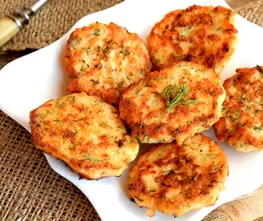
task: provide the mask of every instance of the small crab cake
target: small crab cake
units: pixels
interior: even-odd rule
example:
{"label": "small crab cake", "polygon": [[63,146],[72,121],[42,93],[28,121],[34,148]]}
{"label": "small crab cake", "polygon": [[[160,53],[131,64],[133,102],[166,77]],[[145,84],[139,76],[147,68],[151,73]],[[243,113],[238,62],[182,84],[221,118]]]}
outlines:
{"label": "small crab cake", "polygon": [[37,148],[65,162],[70,167],[72,171],[77,173],[84,178],[94,180],[110,176],[120,176],[123,171],[127,168],[129,162],[134,160],[138,153],[139,145],[135,138],[128,136],[125,126],[118,115],[118,111],[109,104],[102,102],[99,98],[92,96],[87,96],[85,92],[78,94],[74,94],[60,98],[48,101],[30,113],[30,123],[32,131],[32,135],[33,141]]}
{"label": "small crab cake", "polygon": [[196,210],[208,206],[214,205],[220,193],[224,188],[224,183],[228,175],[228,164],[226,156],[220,147],[211,139],[201,134],[188,138],[181,146],[175,142],[168,144],[159,144],[152,147],[147,152],[140,156],[138,160],[128,173],[128,194],[130,199],[134,200],[139,207],[144,207],[148,208],[147,213],[148,216],[153,216],[156,209],[166,214],[177,216],[181,216],[191,210]]}
{"label": "small crab cake", "polygon": [[70,77],[70,85],[68,89],[69,92],[85,92],[89,95],[92,95],[100,97],[105,101],[112,104],[118,104],[122,91],[132,83],[137,81],[144,77],[150,72],[151,68],[150,58],[148,54],[148,51],[141,38],[136,34],[130,33],[124,28],[112,23],[108,25],[100,23],[93,23],[87,27],[77,28],[71,35],[68,41],[66,49],[66,54],[64,60],[64,65]]}
{"label": "small crab cake", "polygon": [[153,65],[159,69],[163,68],[175,61],[193,61],[213,69],[219,74],[229,61],[235,50],[237,38],[237,31],[234,26],[235,13],[230,9],[221,6],[215,7],[209,6],[209,7],[193,5],[185,10],[176,10],[169,13],[162,20],[154,26],[148,38],[149,47],[149,51]]}
{"label": "small crab cake", "polygon": [[258,66],[254,68],[241,68],[236,70],[237,74],[231,77],[224,82],[224,88],[225,88],[227,97],[223,105],[223,113],[221,118],[214,126],[215,132],[218,139],[220,142],[228,141],[229,145],[241,152],[249,152],[263,149],[263,67]]}
{"label": "small crab cake", "polygon": [[143,143],[169,143],[175,140],[180,144],[187,138],[210,128],[221,116],[221,108],[225,97],[225,93],[219,77],[212,69],[209,69],[202,65],[188,62],[178,62],[165,69],[151,73],[145,78],[136,83],[132,84],[129,88],[125,90],[121,98],[119,108],[121,117],[129,126],[132,130],[132,136],[136,136]]}

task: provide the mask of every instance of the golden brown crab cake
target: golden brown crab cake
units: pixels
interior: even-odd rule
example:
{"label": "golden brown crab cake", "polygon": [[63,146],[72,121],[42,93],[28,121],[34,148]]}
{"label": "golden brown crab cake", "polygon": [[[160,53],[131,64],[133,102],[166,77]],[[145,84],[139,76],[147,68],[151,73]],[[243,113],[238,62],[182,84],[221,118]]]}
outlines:
{"label": "golden brown crab cake", "polygon": [[169,13],[158,23],[153,27],[148,39],[149,51],[153,65],[159,69],[163,68],[175,61],[192,61],[213,69],[218,73],[220,73],[231,58],[235,50],[237,39],[237,31],[234,26],[235,13],[230,9],[220,6],[216,7],[208,6],[198,6],[194,5],[184,10],[176,10]]}
{"label": "golden brown crab cake", "polygon": [[37,148],[65,162],[70,167],[73,172],[78,173],[81,177],[94,180],[110,176],[120,176],[123,171],[127,168],[129,162],[134,160],[138,153],[139,145],[136,139],[128,135],[124,124],[118,115],[118,111],[111,105],[101,101],[100,99],[94,96],[89,96],[84,93],[79,93],[48,101],[30,113],[30,124],[32,131],[33,142]]}
{"label": "golden brown crab cake", "polygon": [[227,141],[229,145],[241,152],[249,152],[263,149],[263,67],[258,66],[254,68],[241,68],[236,70],[237,74],[227,79],[224,83],[224,87],[226,91],[226,99],[223,105],[223,113],[221,118],[214,126],[215,132],[218,140],[222,142]]}
{"label": "golden brown crab cake", "polygon": [[89,95],[94,95],[100,97],[105,101],[112,104],[118,104],[122,91],[132,83],[137,81],[146,76],[151,71],[151,63],[148,51],[142,40],[137,34],[129,32],[124,28],[112,23],[108,25],[96,22],[91,24],[87,27],[77,28],[71,35],[68,41],[66,49],[66,54],[64,60],[64,65],[70,77],[70,85],[67,91],[74,92],[85,92]]}
{"label": "golden brown crab cake", "polygon": [[169,144],[159,144],[154,146],[142,155],[128,173],[128,194],[130,199],[134,200],[139,207],[144,207],[148,208],[147,213],[148,216],[153,216],[156,209],[166,214],[177,216],[181,216],[191,210],[196,210],[208,206],[214,205],[220,193],[224,188],[224,184],[228,175],[228,162],[226,157],[220,146],[215,143],[212,139],[201,134],[198,134],[191,138],[188,138],[182,145],[178,145],[175,141]]}
{"label": "golden brown crab cake", "polygon": [[180,144],[187,138],[210,128],[221,116],[221,109],[225,96],[225,92],[221,83],[221,80],[214,70],[198,64],[187,62],[178,62],[165,69],[151,73],[145,78],[136,83],[132,84],[129,88],[124,91],[120,101],[119,109],[121,118],[127,123],[132,130],[132,136],[138,137],[141,143],[169,143],[175,140]]}

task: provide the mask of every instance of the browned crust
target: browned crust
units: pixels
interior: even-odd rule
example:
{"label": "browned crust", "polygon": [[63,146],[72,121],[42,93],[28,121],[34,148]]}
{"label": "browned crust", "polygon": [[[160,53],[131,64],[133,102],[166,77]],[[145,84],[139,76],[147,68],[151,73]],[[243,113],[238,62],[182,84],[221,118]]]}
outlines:
{"label": "browned crust", "polygon": [[262,108],[263,104],[263,93],[262,95],[263,87],[263,68],[259,66],[252,68],[240,68],[236,70],[236,74],[225,81],[223,85],[226,91],[227,96],[223,106],[224,109],[223,114],[219,121],[214,126],[215,132],[218,140],[222,142],[227,141],[233,147],[242,152],[248,152],[263,149],[263,136],[259,131],[263,131],[263,112]]}
{"label": "browned crust", "polygon": [[105,101],[112,104],[118,104],[122,91],[132,83],[146,76],[151,71],[151,64],[147,49],[142,40],[137,34],[129,32],[124,28],[112,23],[108,25],[96,22],[86,27],[78,28],[71,34],[66,47],[66,54],[63,63],[65,68],[71,79],[68,91],[72,93],[77,92],[85,92],[89,95],[97,96],[101,98]]}
{"label": "browned crust", "polygon": [[84,93],[79,94],[74,94],[61,98],[48,101],[30,113],[30,124],[32,131],[32,140],[37,148],[65,162],[73,172],[77,173],[83,178],[95,180],[110,176],[120,176],[123,171],[128,167],[128,163],[134,160],[138,152],[139,146],[138,142],[133,138],[127,135],[124,123],[120,119],[118,115],[118,111],[110,105],[103,102],[98,98],[94,97],[89,97]]}
{"label": "browned crust", "polygon": [[237,31],[233,25],[235,13],[230,9],[220,6],[216,7],[208,6],[199,6],[195,5],[183,10],[175,10],[165,15],[163,19],[154,26],[148,38],[149,51],[153,65],[159,69],[161,69],[176,61],[193,61],[214,69],[219,74],[230,59],[234,52],[237,38]]}
{"label": "browned crust", "polygon": [[[192,136],[196,133],[209,129],[213,123],[217,121],[221,115],[221,107],[224,97],[224,91],[219,78],[211,69],[207,69],[203,66],[187,62],[178,62],[163,70],[150,73],[146,78],[142,79],[136,83],[132,84],[129,88],[124,91],[119,105],[120,115],[132,130],[132,136],[138,137],[141,142],[146,143],[154,143],[158,142],[163,143],[168,143],[176,139],[180,144],[185,139]],[[199,101],[199,103],[192,105],[180,105],[176,106],[169,111],[166,111],[167,107],[162,92],[164,88],[172,82],[171,77],[182,79],[186,77],[185,73],[179,73],[180,65],[189,65],[188,72],[192,68],[203,68],[204,72],[208,72],[212,74],[195,81],[194,76],[187,79],[185,84],[188,84],[191,91],[189,99]],[[149,103],[152,98],[152,103]]]}
{"label": "browned crust", "polygon": [[214,205],[219,193],[224,187],[224,183],[228,175],[228,166],[227,159],[221,148],[208,137],[199,134],[191,138],[187,139],[181,146],[174,142],[169,144],[159,144],[152,147],[147,152],[140,156],[136,163],[129,172],[128,177],[128,187],[129,197],[134,200],[140,206],[144,206],[153,210],[159,210],[164,213],[176,216],[181,216],[190,210],[195,209],[199,209],[206,206]]}

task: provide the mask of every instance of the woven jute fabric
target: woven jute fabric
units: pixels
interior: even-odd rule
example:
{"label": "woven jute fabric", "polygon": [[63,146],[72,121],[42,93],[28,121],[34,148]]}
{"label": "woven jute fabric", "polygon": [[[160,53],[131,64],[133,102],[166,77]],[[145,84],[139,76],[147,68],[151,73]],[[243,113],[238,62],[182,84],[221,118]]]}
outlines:
{"label": "woven jute fabric", "polygon": [[258,25],[263,27],[263,0],[258,0],[260,1],[252,2],[242,7],[237,7],[235,10],[237,13],[246,19]]}
{"label": "woven jute fabric", "polygon": [[[93,207],[86,197],[74,186],[64,178],[56,174],[49,166],[42,152],[36,149],[33,144],[29,133],[0,110],[0,221],[7,221],[23,220],[30,221],[76,221],[99,221],[100,219]],[[31,21],[30,25],[5,46],[4,49],[20,50],[26,48],[39,48],[49,44],[61,36],[81,17],[89,13],[109,7],[120,2],[120,0],[109,0],[105,1],[93,0],[51,0]],[[236,8],[236,11],[245,18],[259,25],[263,26],[263,1],[261,0]],[[10,12],[12,8],[19,8],[31,1],[25,0],[0,0],[0,16]],[[204,220],[207,221],[228,221],[232,220],[218,209],[208,215]],[[260,217],[257,221],[263,221]]]}
{"label": "woven jute fabric", "polygon": [[0,110],[0,154],[1,158],[0,167],[1,174],[0,183],[0,221],[33,220],[39,221],[56,220],[99,220],[99,217],[88,200],[81,194],[79,190],[70,183],[52,171],[45,158],[42,152],[35,149],[31,141],[31,135],[2,112]]}
{"label": "woven jute fabric", "polygon": [[[47,45],[53,42],[58,39],[66,33],[78,20],[84,16],[101,10],[112,6],[121,2],[123,0],[49,0],[41,10],[34,16],[30,19],[30,23],[17,35],[9,42],[1,48],[2,51],[11,50],[22,50],[27,48],[34,49],[38,49]],[[32,0],[0,0],[0,17],[5,15],[12,14],[14,9],[21,9],[25,5],[32,3]]]}

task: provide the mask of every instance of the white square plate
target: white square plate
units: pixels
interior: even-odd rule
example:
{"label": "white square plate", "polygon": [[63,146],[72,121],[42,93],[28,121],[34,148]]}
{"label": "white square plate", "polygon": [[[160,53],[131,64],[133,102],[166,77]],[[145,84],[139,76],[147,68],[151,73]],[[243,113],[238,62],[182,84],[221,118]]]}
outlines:
{"label": "white square plate", "polygon": [[[164,15],[172,10],[179,9],[183,9],[193,4],[202,5],[228,5],[222,0],[186,0],[182,1],[170,0],[127,0],[114,7],[85,17],[84,17],[64,36],[59,40],[47,47],[10,63],[1,70],[0,75],[0,108],[7,114],[29,131],[29,112],[49,99],[56,98],[66,94],[66,90],[68,83],[68,78],[64,73],[61,63],[66,42],[70,34],[75,28],[84,26],[96,21],[107,23],[112,22],[125,27],[131,32],[135,32],[145,39],[156,22],[162,19]],[[50,156],[46,155],[48,162],[55,171],[77,186],[90,200],[103,221],[174,221],[174,217],[165,215],[157,212],[154,218],[148,218],[145,214],[145,209],[140,209],[132,202],[127,198],[126,189],[126,185],[127,169],[120,178],[107,178],[97,181],[79,180],[78,175],[74,174],[61,161],[57,160]],[[222,204],[228,202],[253,191],[263,184],[263,176],[257,174],[262,174],[263,162],[263,151],[255,153],[243,154],[236,151],[225,144],[222,145],[229,160],[230,174],[226,183],[226,189],[221,194],[215,206],[205,208],[198,211],[191,212],[180,218],[176,218],[177,221],[195,221],[200,220],[210,212]],[[236,24],[239,34],[239,44],[234,56],[221,75],[222,80],[233,75],[237,67],[251,67],[263,64],[262,54],[263,48],[263,29],[247,21],[239,16],[237,16]],[[205,133],[216,140],[212,130]]]}

